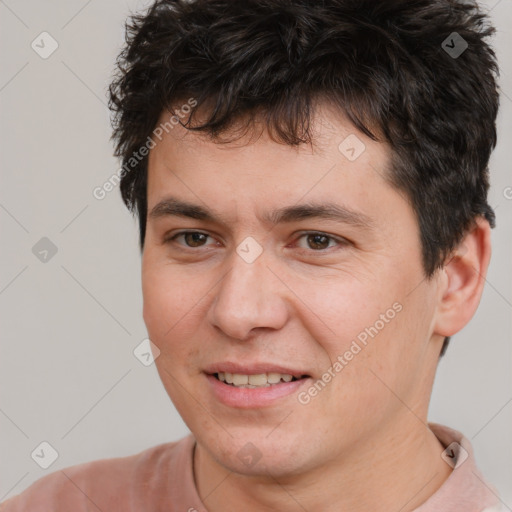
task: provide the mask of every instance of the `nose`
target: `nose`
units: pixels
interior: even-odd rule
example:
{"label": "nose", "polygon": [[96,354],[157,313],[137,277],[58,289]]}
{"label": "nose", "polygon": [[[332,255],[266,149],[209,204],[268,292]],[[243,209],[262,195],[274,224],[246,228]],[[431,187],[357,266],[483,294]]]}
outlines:
{"label": "nose", "polygon": [[220,281],[216,290],[217,292],[212,302],[207,316],[210,322],[231,338],[239,340],[245,340],[251,336],[256,329],[281,329],[285,324],[289,314],[285,295],[286,289],[273,272],[267,266],[266,259],[263,254],[254,263],[248,263],[235,253],[233,255],[230,269]]}

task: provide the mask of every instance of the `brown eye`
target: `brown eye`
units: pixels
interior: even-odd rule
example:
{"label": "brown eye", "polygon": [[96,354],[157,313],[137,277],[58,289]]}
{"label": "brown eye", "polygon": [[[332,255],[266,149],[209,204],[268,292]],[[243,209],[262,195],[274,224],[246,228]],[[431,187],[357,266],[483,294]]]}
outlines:
{"label": "brown eye", "polygon": [[204,244],[204,243],[208,237],[209,236],[202,233],[190,232],[191,233],[187,233],[183,234],[186,244],[191,247],[198,247]]}
{"label": "brown eye", "polygon": [[304,251],[323,252],[327,252],[328,249],[332,249],[338,246],[348,245],[348,242],[343,239],[336,238],[327,234],[320,232],[306,232],[301,235],[296,243],[299,248]]}
{"label": "brown eye", "polygon": [[[210,236],[204,233],[198,232],[181,232],[164,241],[167,242],[173,242],[177,241],[178,245],[180,245],[191,248],[196,248],[200,247],[205,246],[207,241]],[[178,240],[182,239],[183,241]]]}
{"label": "brown eye", "polygon": [[329,247],[329,242],[331,238],[325,235],[321,234],[311,234],[307,236],[307,242],[310,249],[317,250],[321,250],[325,249]]}

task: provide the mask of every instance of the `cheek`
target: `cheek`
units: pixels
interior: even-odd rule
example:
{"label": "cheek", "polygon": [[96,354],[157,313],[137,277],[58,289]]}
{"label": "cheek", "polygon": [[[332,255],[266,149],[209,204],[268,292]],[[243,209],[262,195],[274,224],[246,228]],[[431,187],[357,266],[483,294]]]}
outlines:
{"label": "cheek", "polygon": [[368,331],[377,321],[381,331],[387,329],[388,325],[381,325],[380,315],[387,315],[386,320],[396,315],[393,304],[397,300],[393,293],[384,285],[377,287],[374,282],[358,280],[349,276],[336,279],[320,280],[315,283],[297,280],[294,290],[305,306],[303,310],[303,320],[307,328],[319,343],[323,339],[322,344],[332,356],[336,356],[348,350],[353,340],[368,338]]}
{"label": "cheek", "polygon": [[188,322],[200,297],[200,293],[194,281],[180,273],[178,267],[156,261],[148,256],[143,259],[142,276],[143,310],[143,317],[151,339],[159,346],[164,345]]}
{"label": "cheek", "polygon": [[389,406],[392,396],[379,377],[392,388],[403,387],[402,377],[406,380],[414,374],[414,361],[418,360],[417,354],[418,346],[413,341],[426,329],[418,305],[405,297],[406,282],[382,275],[370,280],[341,279],[320,283],[315,287],[296,281],[296,294],[304,300],[305,305],[302,309],[302,323],[323,351],[321,366],[324,371],[336,375],[332,378],[324,374],[334,395],[329,398],[330,406],[360,410],[360,417],[365,417],[368,411],[376,412]]}
{"label": "cheek", "polygon": [[[395,290],[382,302],[369,302],[366,312],[358,316],[358,322],[352,322],[349,315],[347,325],[337,343],[329,347],[332,362],[342,353],[345,362],[334,387],[336,408],[342,411],[347,409],[356,414],[347,419],[355,429],[362,428],[362,424],[375,425],[390,415],[406,411],[404,404],[416,404],[423,384],[425,358],[424,354],[429,338],[429,323],[432,307],[428,300],[421,300],[417,297],[392,296]],[[354,305],[353,318],[358,314]],[[364,303],[356,306],[364,308]]]}

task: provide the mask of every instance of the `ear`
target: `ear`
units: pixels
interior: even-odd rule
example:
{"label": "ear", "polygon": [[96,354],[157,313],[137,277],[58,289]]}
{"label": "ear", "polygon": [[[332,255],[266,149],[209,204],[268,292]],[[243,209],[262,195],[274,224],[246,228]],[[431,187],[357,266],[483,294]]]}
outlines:
{"label": "ear", "polygon": [[459,245],[448,259],[441,271],[442,275],[440,281],[440,297],[436,313],[436,319],[434,325],[434,333],[445,337],[453,335],[462,329],[470,320],[476,311],[480,301],[485,282],[485,278],[491,255],[491,229],[487,220],[482,217],[478,217],[475,225],[468,233]]}

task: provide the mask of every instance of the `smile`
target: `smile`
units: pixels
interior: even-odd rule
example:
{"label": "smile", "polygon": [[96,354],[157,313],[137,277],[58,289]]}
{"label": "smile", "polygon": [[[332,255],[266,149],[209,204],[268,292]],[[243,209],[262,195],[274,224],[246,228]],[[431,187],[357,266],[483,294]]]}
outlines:
{"label": "smile", "polygon": [[252,389],[276,385],[282,382],[290,382],[298,380],[303,377],[296,378],[290,374],[275,373],[271,372],[251,375],[225,372],[217,372],[219,373],[212,374],[220,381],[235,387],[238,387]]}
{"label": "smile", "polygon": [[210,390],[214,398],[222,404],[231,408],[242,409],[251,409],[268,407],[278,403],[281,404],[286,397],[292,397],[312,380],[308,375],[296,376],[274,372],[254,374],[244,374],[224,372],[218,372],[206,375]]}

